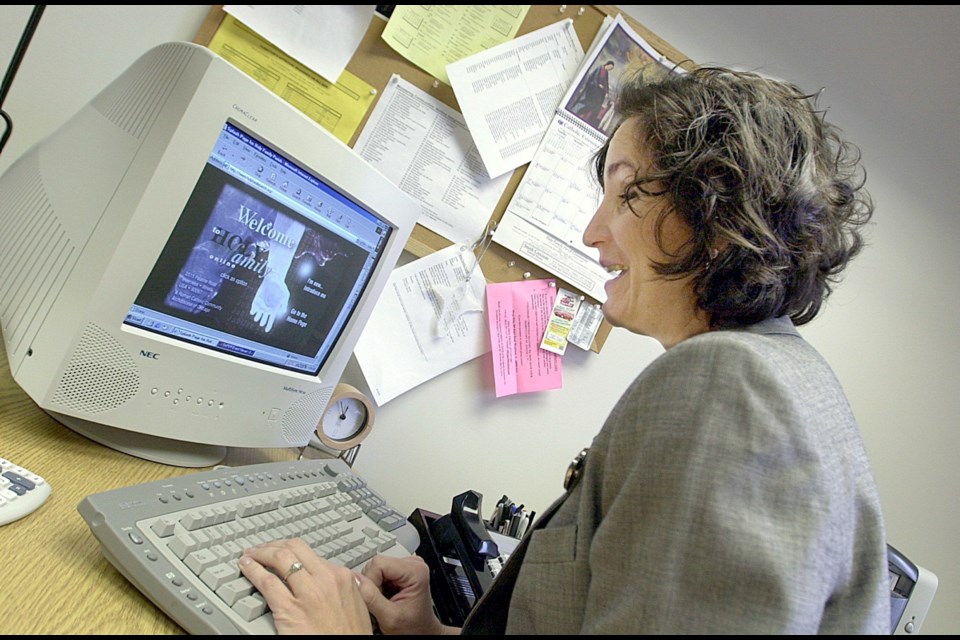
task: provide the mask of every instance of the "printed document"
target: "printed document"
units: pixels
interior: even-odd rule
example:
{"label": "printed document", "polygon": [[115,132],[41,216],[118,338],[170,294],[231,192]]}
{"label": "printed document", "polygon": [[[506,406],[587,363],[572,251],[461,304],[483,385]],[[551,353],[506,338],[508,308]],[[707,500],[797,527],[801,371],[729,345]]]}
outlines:
{"label": "printed document", "polygon": [[373,87],[345,69],[334,84],[294,59],[232,16],[227,14],[207,47],[298,109],[346,144],[350,142],[360,123],[374,102],[376,94]]}
{"label": "printed document", "polygon": [[484,289],[486,282],[475,256],[469,248],[454,245],[396,268],[354,350],[354,354],[377,404],[381,405],[418,385],[485,353],[490,349],[484,321]]}
{"label": "printed document", "polygon": [[224,10],[294,59],[332,82],[336,82],[355,52],[363,38],[374,14],[375,5],[224,5]]}
{"label": "printed document", "polygon": [[464,59],[447,65],[447,72],[459,105],[490,177],[497,177],[530,161],[582,61],[584,54],[571,19],[566,19]]}
{"label": "printed document", "polygon": [[598,205],[602,195],[593,172],[593,155],[604,144],[618,121],[613,101],[620,78],[652,63],[665,71],[669,68],[666,59],[654,49],[618,15],[591,49],[566,94],[537,151],[494,233],[493,240],[577,287],[581,292],[602,303],[606,298],[603,286],[609,276],[599,263],[597,251],[583,244],[582,235]]}
{"label": "printed document", "polygon": [[496,397],[528,392],[562,388],[562,365],[561,356],[541,348],[540,343],[546,329],[557,292],[555,280],[523,280],[515,282],[495,283],[487,285],[487,319],[490,335]]}
{"label": "printed document", "polygon": [[396,5],[382,35],[383,40],[399,54],[437,79],[449,84],[446,69],[448,64],[512,39],[516,34],[529,9],[529,5]]}
{"label": "printed document", "polygon": [[457,244],[470,246],[482,239],[487,224],[509,181],[509,174],[493,180],[487,178],[476,146],[461,114],[395,74],[389,81],[354,147],[355,151],[420,204],[421,212],[418,223]]}

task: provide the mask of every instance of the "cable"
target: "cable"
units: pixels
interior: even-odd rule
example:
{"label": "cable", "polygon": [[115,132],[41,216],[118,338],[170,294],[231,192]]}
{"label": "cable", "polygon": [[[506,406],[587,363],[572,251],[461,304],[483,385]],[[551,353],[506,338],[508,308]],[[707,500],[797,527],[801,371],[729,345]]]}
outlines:
{"label": "cable", "polygon": [[3,134],[0,138],[0,154],[12,134],[13,126],[12,118],[2,109],[4,101],[36,29],[46,5],[35,5],[10,64],[7,70],[0,88],[0,117],[4,119],[5,126]]}

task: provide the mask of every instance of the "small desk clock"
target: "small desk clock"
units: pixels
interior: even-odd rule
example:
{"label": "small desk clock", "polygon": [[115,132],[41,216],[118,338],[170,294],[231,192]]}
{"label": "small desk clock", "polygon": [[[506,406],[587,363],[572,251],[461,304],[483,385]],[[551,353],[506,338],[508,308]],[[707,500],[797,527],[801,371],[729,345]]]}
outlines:
{"label": "small desk clock", "polygon": [[336,387],[317,427],[316,434],[322,444],[331,449],[344,452],[354,447],[369,434],[375,419],[375,406],[367,396],[349,384],[340,383]]}

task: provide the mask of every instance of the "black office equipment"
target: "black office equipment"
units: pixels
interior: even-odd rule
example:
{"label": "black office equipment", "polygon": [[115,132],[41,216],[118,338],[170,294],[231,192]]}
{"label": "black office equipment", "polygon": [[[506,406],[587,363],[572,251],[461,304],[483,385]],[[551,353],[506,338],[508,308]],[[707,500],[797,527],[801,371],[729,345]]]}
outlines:
{"label": "black office equipment", "polygon": [[420,536],[420,545],[415,552],[430,566],[431,590],[438,617],[445,624],[459,627],[482,594],[489,588],[506,559],[486,528],[480,515],[481,511],[482,495],[473,490],[453,497],[450,514],[442,516],[422,509],[415,510],[408,519],[416,528]]}

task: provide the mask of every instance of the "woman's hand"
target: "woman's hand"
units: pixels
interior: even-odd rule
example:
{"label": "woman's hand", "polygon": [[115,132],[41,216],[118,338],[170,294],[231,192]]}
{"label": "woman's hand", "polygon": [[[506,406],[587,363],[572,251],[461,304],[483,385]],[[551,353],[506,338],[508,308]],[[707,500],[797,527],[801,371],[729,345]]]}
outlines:
{"label": "woman's hand", "polygon": [[375,617],[382,633],[390,635],[430,635],[447,633],[458,634],[460,629],[443,625],[434,615],[429,584],[429,568],[419,556],[400,558],[384,556],[375,556],[364,567],[360,589],[370,613]]}
{"label": "woman's hand", "polygon": [[299,539],[276,541],[246,549],[239,561],[240,570],[265,599],[273,615],[278,634],[372,634],[371,618],[360,592],[360,577],[349,569],[329,562],[318,556],[306,543]]}

